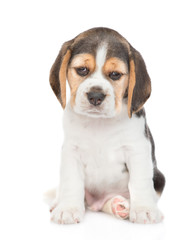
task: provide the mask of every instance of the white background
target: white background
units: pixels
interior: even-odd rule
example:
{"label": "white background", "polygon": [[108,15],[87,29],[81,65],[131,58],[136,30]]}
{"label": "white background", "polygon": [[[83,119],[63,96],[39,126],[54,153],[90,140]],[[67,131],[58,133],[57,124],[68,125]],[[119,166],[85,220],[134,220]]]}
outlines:
{"label": "white background", "polygon": [[[113,1],[87,0],[76,1],[72,0],[56,1],[11,1],[7,0],[0,3],[0,119],[0,195],[0,239],[7,239],[127,239],[131,240],[156,239],[195,239],[195,199],[194,190],[195,176],[194,165],[195,157],[194,153],[195,145],[194,141],[195,131],[194,125],[195,119],[194,109],[195,55],[195,8],[193,1],[165,1],[129,1],[121,0]],[[60,226],[50,222],[50,216],[48,207],[42,200],[44,192],[58,184],[61,145],[63,140],[62,129],[62,110],[49,85],[49,71],[63,42],[71,39],[81,32],[90,28],[99,26],[110,27],[120,32],[143,55],[152,81],[152,95],[146,104],[147,118],[156,143],[156,152],[159,169],[165,174],[167,182],[165,190],[159,205],[165,216],[164,223],[155,225],[138,225],[125,221],[119,221],[105,214],[87,212],[84,221],[77,225]]]}

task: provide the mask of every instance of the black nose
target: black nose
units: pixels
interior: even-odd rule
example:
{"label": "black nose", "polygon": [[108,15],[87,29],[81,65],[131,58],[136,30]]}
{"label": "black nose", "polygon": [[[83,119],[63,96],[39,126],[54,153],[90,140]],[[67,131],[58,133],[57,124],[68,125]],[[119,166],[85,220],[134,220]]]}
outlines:
{"label": "black nose", "polygon": [[91,104],[95,106],[97,106],[101,104],[105,98],[106,95],[102,94],[104,93],[96,92],[90,92],[86,94],[88,95],[87,96],[90,103]]}

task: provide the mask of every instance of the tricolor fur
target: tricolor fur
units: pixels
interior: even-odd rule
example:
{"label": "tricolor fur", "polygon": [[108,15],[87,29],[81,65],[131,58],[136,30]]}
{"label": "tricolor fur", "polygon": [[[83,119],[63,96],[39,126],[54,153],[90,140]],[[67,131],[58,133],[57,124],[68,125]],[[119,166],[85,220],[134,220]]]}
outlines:
{"label": "tricolor fur", "polygon": [[[157,201],[163,190],[165,182],[164,176],[157,168],[154,150],[154,142],[146,121],[143,105],[149,97],[151,92],[151,83],[143,58],[123,37],[113,30],[102,28],[95,28],[81,34],[71,41],[64,43],[50,72],[50,82],[53,90],[64,109],[63,123],[64,127],[64,142],[62,150],[62,158],[59,188],[52,207],[52,221],[60,223],[73,223],[81,221],[84,215],[85,206],[97,211],[103,210],[110,199],[118,195],[124,197],[130,205],[129,218],[131,222],[146,223],[161,222],[162,215],[157,206]],[[71,91],[70,101],[66,104],[66,81],[68,81]]]}

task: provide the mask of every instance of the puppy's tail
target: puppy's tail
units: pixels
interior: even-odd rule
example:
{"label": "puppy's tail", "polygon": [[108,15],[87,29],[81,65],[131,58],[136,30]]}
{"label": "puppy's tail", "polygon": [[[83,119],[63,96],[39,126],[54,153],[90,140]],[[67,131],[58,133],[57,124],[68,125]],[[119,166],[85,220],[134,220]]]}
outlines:
{"label": "puppy's tail", "polygon": [[55,188],[53,189],[52,189],[44,193],[43,198],[44,202],[50,206],[52,206],[53,203],[56,197],[57,191],[57,189]]}

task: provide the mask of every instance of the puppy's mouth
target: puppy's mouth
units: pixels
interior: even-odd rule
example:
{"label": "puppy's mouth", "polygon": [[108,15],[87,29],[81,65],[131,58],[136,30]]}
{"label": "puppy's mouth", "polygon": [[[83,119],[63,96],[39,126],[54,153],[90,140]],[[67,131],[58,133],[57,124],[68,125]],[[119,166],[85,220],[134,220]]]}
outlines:
{"label": "puppy's mouth", "polygon": [[92,109],[88,109],[86,112],[88,113],[86,114],[92,115],[99,116],[103,114],[101,110],[102,109],[93,108]]}
{"label": "puppy's mouth", "polygon": [[104,109],[103,106],[91,106],[87,109],[85,109],[85,111],[83,113],[88,115],[89,117],[96,118],[106,118],[108,117],[107,114]]}
{"label": "puppy's mouth", "polygon": [[114,117],[114,114],[112,114],[103,107],[105,106],[98,106],[94,107],[90,105],[91,106],[87,105],[89,106],[82,106],[81,108],[75,109],[74,109],[76,113],[77,113],[88,116],[88,117],[95,118],[110,118]]}
{"label": "puppy's mouth", "polygon": [[101,114],[101,110],[99,109],[93,108],[95,109],[91,109],[87,110],[87,113],[91,114],[89,113],[94,114]]}

